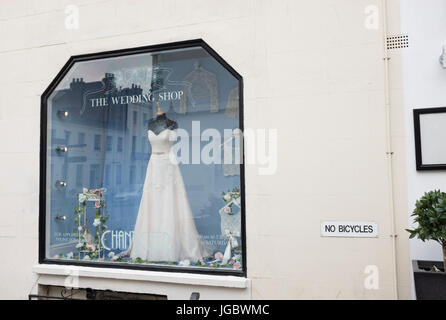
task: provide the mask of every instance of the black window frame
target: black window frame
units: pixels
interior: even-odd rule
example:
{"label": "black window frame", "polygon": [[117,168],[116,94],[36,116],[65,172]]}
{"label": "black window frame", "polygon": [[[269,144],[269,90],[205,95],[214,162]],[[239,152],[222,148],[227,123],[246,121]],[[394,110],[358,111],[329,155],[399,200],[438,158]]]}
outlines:
{"label": "black window frame", "polygon": [[40,175],[39,198],[39,264],[73,265],[91,267],[142,270],[167,272],[188,273],[247,277],[246,212],[245,207],[245,184],[244,147],[241,151],[242,161],[240,168],[241,221],[242,262],[243,270],[208,269],[193,267],[183,267],[163,265],[143,265],[114,262],[113,263],[89,261],[53,259],[46,257],[46,195],[47,183],[46,179],[47,175],[47,136],[48,120],[47,122],[48,110],[47,101],[52,93],[74,65],[79,62],[125,56],[160,51],[180,49],[195,47],[201,47],[220,64],[224,68],[236,78],[239,84],[239,128],[243,133],[244,129],[244,123],[243,112],[244,108],[243,89],[243,77],[234,69],[215,51],[202,39],[189,40],[155,45],[109,51],[71,56],[41,96],[41,105],[40,156]]}
{"label": "black window frame", "polygon": [[423,164],[422,155],[421,127],[420,122],[420,115],[427,114],[446,113],[446,107],[435,107],[433,108],[427,108],[413,109],[414,132],[415,144],[416,168],[417,171],[430,170],[446,170],[446,163],[427,164]]}

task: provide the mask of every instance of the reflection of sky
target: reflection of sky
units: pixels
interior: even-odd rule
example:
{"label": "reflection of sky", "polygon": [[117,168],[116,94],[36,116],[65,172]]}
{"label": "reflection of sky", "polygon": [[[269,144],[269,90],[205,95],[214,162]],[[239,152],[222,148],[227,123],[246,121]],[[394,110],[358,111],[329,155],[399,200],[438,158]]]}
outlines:
{"label": "reflection of sky", "polygon": [[[125,56],[96,60],[77,62],[71,69],[60,83],[56,90],[69,89],[69,85],[73,78],[83,78],[84,82],[90,82],[99,81],[104,77],[105,73],[114,73],[117,87],[129,87],[133,84],[140,85],[145,93],[147,85],[151,83],[153,60],[154,53],[146,53],[142,54],[135,54],[130,56]],[[184,54],[189,54],[198,56],[203,55],[204,51],[200,46],[196,48],[190,48],[174,50],[169,50],[168,55],[177,56]],[[159,50],[156,55],[161,57],[168,54]]]}
{"label": "reflection of sky", "polygon": [[58,86],[58,90],[68,88],[70,83],[73,78],[83,78],[84,82],[90,82],[99,81],[104,77],[105,73],[114,73],[117,87],[130,87],[132,84],[141,85],[143,89],[148,84],[150,84],[152,67],[152,54],[147,54],[134,55],[131,59],[127,57],[111,58],[103,60],[97,61],[96,60],[76,63],[76,65],[70,70],[65,78]]}

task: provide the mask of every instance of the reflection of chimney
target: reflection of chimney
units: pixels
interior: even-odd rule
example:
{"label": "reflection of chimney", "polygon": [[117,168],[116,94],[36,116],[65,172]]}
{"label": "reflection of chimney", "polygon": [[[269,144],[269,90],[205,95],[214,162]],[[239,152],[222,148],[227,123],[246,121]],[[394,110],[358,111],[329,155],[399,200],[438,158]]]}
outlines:
{"label": "reflection of chimney", "polygon": [[85,83],[84,84],[83,78],[73,78],[71,83],[70,84],[70,88],[71,90],[75,90],[82,89]]}
{"label": "reflection of chimney", "polygon": [[103,83],[105,84],[106,90],[110,90],[111,88],[115,88],[115,77],[113,73],[105,73],[105,77],[102,80]]}
{"label": "reflection of chimney", "polygon": [[130,94],[136,94],[134,95],[142,94],[142,91],[141,86],[135,85],[137,84],[132,84],[130,90],[129,88]]}
{"label": "reflection of chimney", "polygon": [[113,81],[114,79],[114,74],[112,73],[105,73],[105,78],[102,79],[105,81]]}

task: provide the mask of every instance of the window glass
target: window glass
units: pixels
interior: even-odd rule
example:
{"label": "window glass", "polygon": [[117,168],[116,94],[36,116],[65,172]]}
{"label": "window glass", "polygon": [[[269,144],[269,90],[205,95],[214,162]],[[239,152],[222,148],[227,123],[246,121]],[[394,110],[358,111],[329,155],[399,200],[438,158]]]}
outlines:
{"label": "window glass", "polygon": [[106,145],[107,143],[107,151],[112,151],[112,144],[113,140],[112,136],[107,136]]}
{"label": "window glass", "polygon": [[118,141],[117,148],[118,152],[122,152],[123,150],[123,139],[122,137],[118,137]]}
{"label": "window glass", "polygon": [[100,151],[101,147],[101,135],[95,134],[94,137],[94,150],[96,151]]}
{"label": "window glass", "polygon": [[[147,267],[187,268],[239,274],[244,273],[242,189],[241,166],[240,77],[231,72],[199,45],[187,48],[75,61],[46,99],[47,116],[46,211],[45,259],[74,263],[99,262],[118,266],[135,265]],[[77,144],[70,143],[71,132],[74,136]],[[57,219],[62,215],[67,216],[65,220]]]}
{"label": "window glass", "polygon": [[78,144],[81,145],[85,143],[85,134],[84,132],[80,132],[78,135]]}
{"label": "window glass", "polygon": [[77,164],[76,167],[76,185],[77,187],[81,187],[82,186],[83,178],[83,164]]}

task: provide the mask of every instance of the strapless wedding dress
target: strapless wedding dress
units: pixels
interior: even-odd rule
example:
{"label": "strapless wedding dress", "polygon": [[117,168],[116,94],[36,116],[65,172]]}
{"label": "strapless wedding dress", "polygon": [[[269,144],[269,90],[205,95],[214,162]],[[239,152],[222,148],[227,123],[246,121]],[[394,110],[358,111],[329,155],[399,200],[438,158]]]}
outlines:
{"label": "strapless wedding dress", "polygon": [[187,259],[193,261],[202,260],[209,255],[208,250],[202,242],[197,232],[181,173],[171,147],[176,137],[176,131],[169,129],[165,129],[157,135],[148,129],[148,138],[152,148],[152,153],[148,165],[141,199],[130,251],[130,257],[134,259],[139,258],[152,262],[176,262]]}

